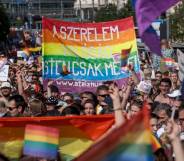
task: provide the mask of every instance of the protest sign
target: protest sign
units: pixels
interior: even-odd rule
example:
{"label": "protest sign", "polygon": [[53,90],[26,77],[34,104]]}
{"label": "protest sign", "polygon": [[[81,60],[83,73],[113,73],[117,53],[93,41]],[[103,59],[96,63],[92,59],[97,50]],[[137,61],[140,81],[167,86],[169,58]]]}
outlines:
{"label": "protest sign", "polygon": [[69,92],[77,92],[87,90],[95,90],[103,81],[107,81],[114,80],[121,86],[125,79],[129,77],[129,73],[128,73],[121,69],[127,64],[132,63],[136,72],[139,73],[139,61],[137,53],[137,48],[136,39],[133,21],[132,17],[124,19],[115,21],[99,23],[81,23],[67,22],[44,18],[43,19],[43,48],[42,52],[43,58],[43,70],[44,84],[46,85],[49,79],[55,80],[57,85],[64,91]]}
{"label": "protest sign", "polygon": [[179,68],[179,77],[180,81],[183,81],[184,77],[184,54],[181,50],[177,49],[177,56]]}
{"label": "protest sign", "polygon": [[8,79],[9,65],[4,65],[0,70],[0,81],[3,81],[1,82],[6,81],[8,80]]}

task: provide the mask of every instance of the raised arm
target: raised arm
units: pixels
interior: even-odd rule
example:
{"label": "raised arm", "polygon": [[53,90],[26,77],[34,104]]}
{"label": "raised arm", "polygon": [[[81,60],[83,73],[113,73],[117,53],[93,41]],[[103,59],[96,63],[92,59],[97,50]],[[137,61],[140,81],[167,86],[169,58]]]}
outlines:
{"label": "raised arm", "polygon": [[181,132],[179,125],[178,125],[172,120],[168,122],[166,130],[169,138],[173,147],[173,148],[175,155],[175,161],[183,161],[184,157],[184,149],[182,149],[182,145],[179,137],[180,130]]}
{"label": "raised arm", "polygon": [[134,69],[134,68],[133,64],[129,64],[129,66],[128,67],[130,72],[132,76],[133,82],[134,80],[135,85],[138,85],[140,81]]}
{"label": "raised arm", "polygon": [[21,71],[17,71],[16,76],[17,76],[18,88],[18,93],[23,96],[26,101],[27,101],[27,97],[25,93],[24,92],[23,82],[24,78],[22,77],[24,77],[21,73]]}
{"label": "raised arm", "polygon": [[118,126],[123,125],[121,124],[125,122],[125,118],[124,118],[121,105],[121,101],[119,93],[119,91],[118,87],[113,84],[111,84],[109,88],[109,92],[111,97],[113,101],[113,107],[115,118],[115,126]]}
{"label": "raised arm", "polygon": [[47,85],[47,96],[48,98],[51,97],[51,90],[50,85],[54,84],[53,83],[53,81],[49,81]]}
{"label": "raised arm", "polygon": [[130,77],[128,80],[127,87],[124,95],[121,103],[121,106],[123,110],[127,110],[125,109],[128,101],[128,99],[130,95],[132,88],[134,84],[134,82],[132,78]]}

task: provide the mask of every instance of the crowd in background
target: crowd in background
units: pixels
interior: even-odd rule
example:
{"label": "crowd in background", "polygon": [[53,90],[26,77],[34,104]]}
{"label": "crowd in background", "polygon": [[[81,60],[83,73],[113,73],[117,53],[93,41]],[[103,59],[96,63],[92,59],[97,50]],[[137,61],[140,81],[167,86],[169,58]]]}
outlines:
{"label": "crowd in background", "polygon": [[[7,47],[2,47],[0,55],[0,61],[9,65],[9,74],[7,82],[1,82],[0,89],[1,96],[0,99],[0,117],[33,117],[56,116],[92,115],[113,114],[120,112],[116,116],[119,121],[130,120],[141,111],[145,100],[150,111],[150,124],[153,133],[160,142],[163,148],[157,152],[155,152],[156,160],[160,161],[173,160],[175,157],[177,161],[177,155],[173,156],[173,150],[177,153],[179,146],[181,139],[184,150],[184,106],[183,101],[184,97],[182,93],[182,83],[178,75],[178,69],[173,69],[163,72],[160,71],[160,58],[157,56],[150,57],[144,56],[140,57],[141,63],[141,80],[139,79],[134,71],[133,66],[129,65],[129,71],[131,75],[128,80],[126,85],[122,87],[117,86],[116,82],[110,81],[104,82],[103,85],[98,86],[95,93],[88,91],[82,92],[77,95],[72,93],[65,93],[55,85],[54,80],[49,81],[46,89],[43,88],[42,69],[41,61],[39,61],[41,51],[40,50],[32,52],[28,54],[25,52],[23,58],[17,57],[17,51],[24,51],[25,48],[35,48],[41,46],[41,34],[38,32],[33,33],[25,32],[20,33],[12,31],[8,38]],[[176,59],[174,51],[165,39],[162,43],[162,48],[163,56]],[[178,155],[182,156],[181,151]]]}

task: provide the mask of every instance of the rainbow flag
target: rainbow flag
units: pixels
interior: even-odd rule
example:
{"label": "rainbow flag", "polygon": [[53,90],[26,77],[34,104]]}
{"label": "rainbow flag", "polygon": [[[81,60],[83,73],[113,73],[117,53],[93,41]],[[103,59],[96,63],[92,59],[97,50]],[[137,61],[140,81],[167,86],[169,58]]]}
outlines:
{"label": "rainbow flag", "polygon": [[125,67],[127,64],[128,57],[130,52],[131,52],[131,47],[128,49],[122,50],[121,53],[121,67]]}
{"label": "rainbow flag", "polygon": [[[78,156],[90,146],[92,145],[95,140],[96,140],[110,128],[114,122],[114,118],[110,115],[105,116],[82,116],[60,117],[53,117],[33,118],[27,117],[29,118],[1,118],[0,121],[0,152],[11,159],[18,159],[22,154],[23,147],[24,143],[24,133],[26,125],[35,125],[46,126],[49,128],[55,128],[59,129],[60,136],[59,141],[59,151],[64,160],[71,160]],[[35,140],[35,141],[40,139],[40,137],[31,138],[31,136],[26,134],[33,133],[38,134],[36,129],[31,131],[26,128],[26,132],[25,139],[26,141],[31,140]],[[53,139],[51,143],[57,144],[58,139]],[[28,142],[25,142],[26,148]]]}
{"label": "rainbow flag", "polygon": [[27,47],[23,49],[23,51],[26,55],[27,56],[31,55],[30,54],[29,47],[28,49]]}
{"label": "rainbow flag", "polygon": [[161,146],[161,145],[157,138],[152,134],[151,137],[152,146],[153,152],[155,152],[162,147]]}
{"label": "rainbow flag", "polygon": [[161,61],[160,67],[161,71],[164,71],[162,72],[167,71],[172,69],[176,69],[178,65],[176,61],[174,59],[170,58],[165,58],[161,59]]}
{"label": "rainbow flag", "polygon": [[[44,18],[42,22],[43,39],[42,52],[44,65],[43,74],[45,87],[49,79],[57,79],[57,86],[66,92],[80,92],[85,90],[94,91],[98,85],[101,85],[103,81],[112,80],[117,82],[120,86],[124,83],[125,79],[129,77],[129,74],[121,71],[121,59],[118,63],[114,61],[114,53],[121,56],[121,54],[131,46],[131,51],[125,54],[127,62],[134,64],[134,68],[137,73],[140,71],[136,38],[134,27],[133,19],[134,18],[130,17],[125,19],[108,22],[98,23],[82,23],[66,22],[52,19]],[[61,72],[61,67],[66,66],[67,74],[65,72]]]}
{"label": "rainbow flag", "polygon": [[89,149],[76,159],[73,161],[128,161],[153,161],[153,155],[151,141],[151,132],[149,128],[149,121],[147,108],[143,108],[145,109],[141,112],[134,118],[130,121],[127,122],[118,128],[112,131],[109,135],[99,142],[90,147]]}
{"label": "rainbow flag", "polygon": [[51,159],[56,159],[59,146],[59,130],[55,128],[43,126],[37,125],[27,125],[25,131],[24,146],[23,150],[23,154],[26,155],[31,156],[44,158]]}

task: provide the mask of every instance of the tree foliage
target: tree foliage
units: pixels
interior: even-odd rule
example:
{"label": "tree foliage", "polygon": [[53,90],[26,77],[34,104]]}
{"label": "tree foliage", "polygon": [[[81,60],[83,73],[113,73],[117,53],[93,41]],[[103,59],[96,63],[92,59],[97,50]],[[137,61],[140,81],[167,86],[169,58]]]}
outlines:
{"label": "tree foliage", "polygon": [[103,22],[107,21],[116,20],[118,16],[116,15],[118,15],[117,12],[117,6],[113,4],[109,4],[99,9],[96,14],[95,21],[96,22]]}
{"label": "tree foliage", "polygon": [[176,42],[176,41],[179,42],[184,42],[184,0],[183,3],[175,7],[175,12],[169,16],[170,24],[170,36],[172,40]]}
{"label": "tree foliage", "polygon": [[10,24],[7,14],[6,14],[4,6],[1,4],[0,5],[0,41],[5,41],[8,33],[9,33]]}
{"label": "tree foliage", "polygon": [[134,16],[134,12],[131,5],[131,0],[128,0],[127,4],[122,8],[121,8],[118,12],[117,7],[115,4],[109,4],[99,9],[96,14],[95,21],[98,22],[102,22],[114,20],[125,18],[130,16]]}

